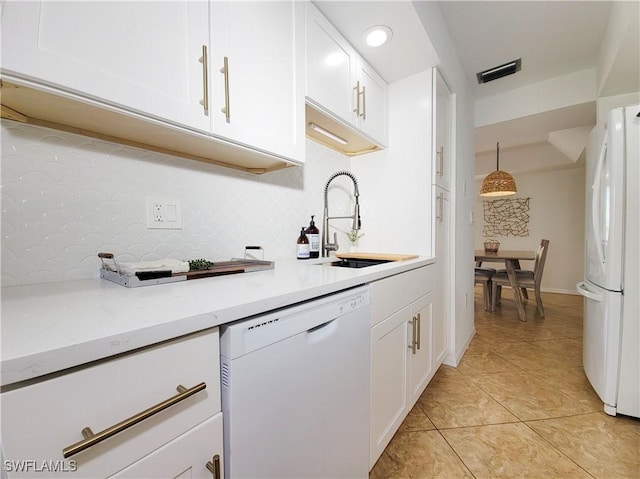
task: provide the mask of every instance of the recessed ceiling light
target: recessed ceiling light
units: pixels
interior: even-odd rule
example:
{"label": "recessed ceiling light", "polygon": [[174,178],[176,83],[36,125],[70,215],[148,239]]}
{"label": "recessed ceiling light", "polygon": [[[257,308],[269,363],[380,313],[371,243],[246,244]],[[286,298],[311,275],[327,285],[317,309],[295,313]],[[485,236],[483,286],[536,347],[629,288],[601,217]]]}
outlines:
{"label": "recessed ceiling light", "polygon": [[367,45],[373,47],[377,47],[389,42],[391,39],[393,34],[391,29],[387,26],[383,25],[379,25],[370,28],[366,30],[363,36],[365,41]]}

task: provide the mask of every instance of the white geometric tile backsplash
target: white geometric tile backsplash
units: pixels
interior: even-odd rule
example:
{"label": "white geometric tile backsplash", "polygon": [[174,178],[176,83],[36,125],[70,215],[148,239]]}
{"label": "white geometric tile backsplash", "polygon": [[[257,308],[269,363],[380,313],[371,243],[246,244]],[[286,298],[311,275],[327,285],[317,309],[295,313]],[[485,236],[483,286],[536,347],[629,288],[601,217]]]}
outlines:
{"label": "white geometric tile backsplash", "polygon": [[[184,260],[202,258],[217,261],[243,256],[245,245],[263,245],[266,259],[294,257],[296,240],[301,226],[308,225],[311,214],[315,214],[317,223],[321,227],[324,185],[331,174],[339,170],[350,169],[350,158],[307,139],[306,162],[304,167],[292,167],[258,176],[234,170],[64,132],[2,120],[1,194],[1,284],[5,286],[97,277],[100,264],[97,252],[113,252],[119,261],[151,260],[169,257]],[[181,230],[146,229],[146,196],[177,198],[181,201],[183,226]],[[350,214],[351,186],[347,178],[341,177],[331,184],[331,214]]]}

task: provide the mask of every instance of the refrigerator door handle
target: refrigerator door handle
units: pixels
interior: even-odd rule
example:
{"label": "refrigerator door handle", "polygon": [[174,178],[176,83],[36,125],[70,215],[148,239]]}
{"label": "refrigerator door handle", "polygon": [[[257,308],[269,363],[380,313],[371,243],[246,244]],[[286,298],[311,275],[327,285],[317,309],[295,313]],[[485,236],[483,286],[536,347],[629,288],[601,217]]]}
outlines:
{"label": "refrigerator door handle", "polygon": [[605,140],[602,146],[595,172],[594,182],[592,186],[593,191],[592,196],[592,205],[591,225],[593,230],[595,241],[595,247],[597,251],[599,260],[603,264],[605,263],[604,246],[601,231],[601,223],[603,220],[601,212],[601,198],[600,198],[602,186],[602,177],[605,159],[607,152],[607,142]]}
{"label": "refrigerator door handle", "polygon": [[576,289],[578,293],[585,297],[593,300],[599,302],[604,302],[604,298],[601,294],[594,293],[588,290],[584,281],[582,281],[576,284]]}

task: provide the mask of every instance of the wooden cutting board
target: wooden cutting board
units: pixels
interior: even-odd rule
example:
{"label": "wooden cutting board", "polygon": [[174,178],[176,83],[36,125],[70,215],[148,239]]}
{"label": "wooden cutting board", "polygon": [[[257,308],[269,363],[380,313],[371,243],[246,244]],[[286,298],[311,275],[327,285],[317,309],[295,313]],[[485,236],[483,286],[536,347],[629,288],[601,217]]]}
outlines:
{"label": "wooden cutting board", "polygon": [[373,259],[380,260],[399,261],[411,259],[419,257],[415,254],[397,254],[379,253],[357,252],[353,253],[337,253],[336,256],[337,258],[346,259]]}
{"label": "wooden cutting board", "polygon": [[233,261],[214,262],[212,266],[206,270],[197,270],[184,273],[175,273],[174,276],[181,276],[186,275],[187,280],[239,273],[265,270],[274,268],[273,262],[254,260],[231,260]]}

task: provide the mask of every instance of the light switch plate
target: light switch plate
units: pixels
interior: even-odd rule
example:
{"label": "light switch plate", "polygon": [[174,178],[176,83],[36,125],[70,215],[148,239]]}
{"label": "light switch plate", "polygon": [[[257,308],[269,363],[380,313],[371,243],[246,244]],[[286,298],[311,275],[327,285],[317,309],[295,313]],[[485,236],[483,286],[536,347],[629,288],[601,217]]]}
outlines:
{"label": "light switch plate", "polygon": [[173,198],[165,198],[150,196],[146,196],[146,216],[148,229],[182,229],[181,203],[179,199]]}

